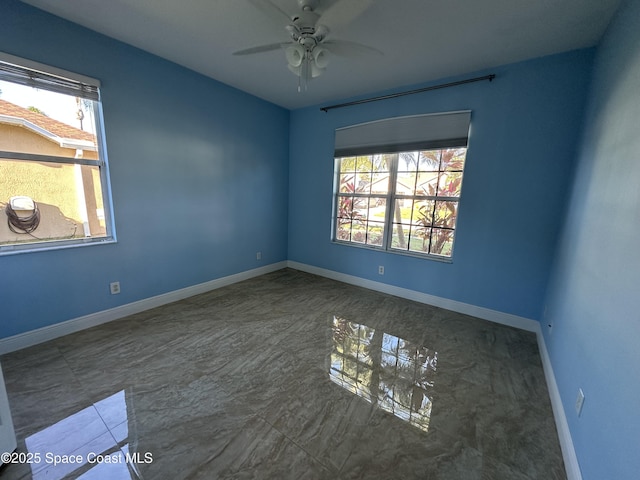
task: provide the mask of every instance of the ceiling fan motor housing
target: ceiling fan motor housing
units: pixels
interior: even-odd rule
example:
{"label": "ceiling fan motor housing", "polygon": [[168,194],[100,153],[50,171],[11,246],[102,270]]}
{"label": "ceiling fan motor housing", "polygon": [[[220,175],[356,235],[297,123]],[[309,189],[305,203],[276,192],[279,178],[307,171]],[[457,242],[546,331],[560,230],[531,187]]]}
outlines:
{"label": "ceiling fan motor housing", "polygon": [[305,10],[297,16],[293,18],[293,23],[298,30],[301,35],[313,35],[316,30],[316,24],[320,16],[312,11]]}
{"label": "ceiling fan motor housing", "polygon": [[314,10],[316,9],[318,4],[318,0],[298,0],[298,3],[302,11],[309,10]]}

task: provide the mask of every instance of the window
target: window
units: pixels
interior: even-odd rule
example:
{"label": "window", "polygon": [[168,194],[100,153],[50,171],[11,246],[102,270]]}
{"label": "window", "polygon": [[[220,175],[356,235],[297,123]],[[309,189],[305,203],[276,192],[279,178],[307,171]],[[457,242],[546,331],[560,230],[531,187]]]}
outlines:
{"label": "window", "polygon": [[356,126],[356,131],[336,131],[333,238],[335,242],[433,258],[450,259],[452,255],[467,146],[467,135],[470,115],[468,111],[451,114],[405,117]]}
{"label": "window", "polygon": [[114,240],[110,204],[108,173],[102,133],[99,82],[89,78],[0,53],[0,254],[40,249],[109,242]]}

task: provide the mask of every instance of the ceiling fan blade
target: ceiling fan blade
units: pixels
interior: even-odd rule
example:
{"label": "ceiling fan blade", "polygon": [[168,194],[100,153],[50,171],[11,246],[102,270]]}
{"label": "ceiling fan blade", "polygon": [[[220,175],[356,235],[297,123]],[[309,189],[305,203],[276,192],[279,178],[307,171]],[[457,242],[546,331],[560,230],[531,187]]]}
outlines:
{"label": "ceiling fan blade", "polygon": [[283,43],[277,43],[259,46],[246,49],[234,52],[233,55],[238,56],[247,55],[266,52],[280,49],[284,46],[290,43],[285,42]]}
{"label": "ceiling fan blade", "polygon": [[322,42],[321,46],[326,48],[333,54],[340,56],[350,57],[362,55],[377,55],[381,56],[385,54],[378,49],[354,42],[342,40],[329,40]]}
{"label": "ceiling fan blade", "polygon": [[331,30],[335,30],[347,25],[369,8],[372,3],[372,0],[339,0],[332,5],[322,14],[317,23],[327,26]]}
{"label": "ceiling fan blade", "polygon": [[280,27],[292,23],[292,17],[270,1],[271,0],[247,0],[266,16],[271,19],[274,23]]}

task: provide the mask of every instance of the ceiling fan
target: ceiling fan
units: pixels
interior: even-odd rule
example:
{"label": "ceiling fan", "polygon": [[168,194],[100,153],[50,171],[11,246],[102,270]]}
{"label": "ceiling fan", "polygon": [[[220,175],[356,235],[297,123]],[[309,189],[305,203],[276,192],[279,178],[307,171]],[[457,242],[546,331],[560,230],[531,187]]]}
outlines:
{"label": "ceiling fan", "polygon": [[337,0],[322,11],[319,0],[296,0],[301,10],[292,15],[287,14],[270,0],[248,0],[278,25],[283,25],[290,37],[289,41],[269,44],[250,48],[234,52],[233,55],[239,56],[267,52],[284,48],[289,70],[299,77],[298,91],[306,90],[309,80],[323,74],[328,64],[330,55],[350,56],[370,53],[382,55],[379,50],[354,42],[342,40],[326,40],[331,31],[347,25],[366,10],[373,0]]}

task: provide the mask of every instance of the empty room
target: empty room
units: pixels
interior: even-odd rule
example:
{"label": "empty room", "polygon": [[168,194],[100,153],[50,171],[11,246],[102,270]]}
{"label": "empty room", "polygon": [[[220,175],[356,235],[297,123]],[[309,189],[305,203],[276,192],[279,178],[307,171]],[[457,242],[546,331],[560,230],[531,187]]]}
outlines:
{"label": "empty room", "polygon": [[192,0],[185,2],[142,0],[2,0],[0,8],[0,479],[252,479],[634,480],[640,476],[640,290],[640,0],[487,1],[379,0]]}

